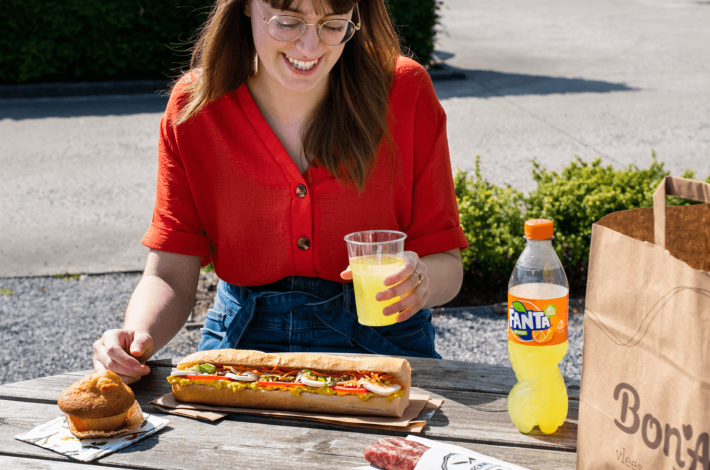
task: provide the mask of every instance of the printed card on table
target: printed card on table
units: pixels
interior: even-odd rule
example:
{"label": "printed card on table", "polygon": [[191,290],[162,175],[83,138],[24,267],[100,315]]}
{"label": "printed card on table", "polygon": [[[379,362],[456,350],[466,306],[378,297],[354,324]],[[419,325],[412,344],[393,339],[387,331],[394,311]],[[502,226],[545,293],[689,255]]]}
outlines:
{"label": "printed card on table", "polygon": [[[462,447],[444,443],[410,435],[406,439],[428,446],[430,449],[422,454],[413,470],[528,470],[522,467],[499,460]],[[381,470],[373,465],[372,465],[351,469],[354,470]]]}

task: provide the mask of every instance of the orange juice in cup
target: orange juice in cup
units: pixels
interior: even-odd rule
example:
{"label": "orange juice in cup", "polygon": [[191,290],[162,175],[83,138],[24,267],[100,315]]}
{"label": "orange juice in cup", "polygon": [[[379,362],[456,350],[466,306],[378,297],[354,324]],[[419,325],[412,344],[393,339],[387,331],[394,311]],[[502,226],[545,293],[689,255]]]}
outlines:
{"label": "orange juice in cup", "polygon": [[398,301],[399,297],[381,301],[376,300],[376,294],[393,286],[384,286],[384,280],[404,265],[403,254],[404,241],[406,234],[395,231],[365,231],[350,234],[345,237],[348,247],[350,266],[353,276],[356,306],[359,323],[369,326],[384,326],[396,323],[397,314],[386,316],[381,311],[386,307]]}

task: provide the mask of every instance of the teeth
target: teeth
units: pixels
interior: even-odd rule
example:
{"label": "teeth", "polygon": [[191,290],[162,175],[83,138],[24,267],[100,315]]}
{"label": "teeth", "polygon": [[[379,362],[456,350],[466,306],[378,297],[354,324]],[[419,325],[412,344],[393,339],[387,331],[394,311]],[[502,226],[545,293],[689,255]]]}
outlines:
{"label": "teeth", "polygon": [[302,61],[286,56],[290,63],[302,70],[308,70],[312,68],[313,66],[317,64],[318,60],[310,61],[311,62]]}

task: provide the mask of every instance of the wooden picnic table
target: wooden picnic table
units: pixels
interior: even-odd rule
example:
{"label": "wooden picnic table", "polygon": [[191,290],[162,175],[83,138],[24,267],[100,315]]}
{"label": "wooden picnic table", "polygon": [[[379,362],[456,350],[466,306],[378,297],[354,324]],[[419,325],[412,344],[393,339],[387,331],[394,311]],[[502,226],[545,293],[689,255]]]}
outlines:
{"label": "wooden picnic table", "polygon": [[[170,423],[156,434],[89,464],[84,464],[45,449],[13,439],[17,435],[62,415],[56,404],[60,392],[90,372],[86,370],[2,385],[0,389],[0,469],[45,469],[78,470],[82,468],[162,469],[212,469],[217,468],[264,469],[298,469],[311,468],[344,470],[368,464],[363,457],[363,449],[381,437],[394,436],[406,437],[406,433],[351,427],[311,421],[232,414],[215,423],[164,413],[148,402],[171,391],[166,378],[177,361],[167,359],[149,362],[151,373],[131,386],[143,411],[169,419]],[[512,368],[448,360],[409,358],[412,369],[413,393],[425,393],[444,400],[443,406],[437,410],[420,436],[457,445],[531,469],[575,469],[577,428],[580,381],[566,379],[570,399],[568,417],[564,425],[554,434],[546,435],[537,430],[529,434],[519,433],[509,419],[506,406],[507,394],[516,381]]]}

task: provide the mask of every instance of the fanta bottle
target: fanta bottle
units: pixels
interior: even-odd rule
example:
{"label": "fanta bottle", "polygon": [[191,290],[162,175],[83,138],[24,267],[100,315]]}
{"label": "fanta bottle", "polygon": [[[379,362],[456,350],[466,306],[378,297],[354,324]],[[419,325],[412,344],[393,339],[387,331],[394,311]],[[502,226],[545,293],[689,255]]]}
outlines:
{"label": "fanta bottle", "polygon": [[528,433],[537,425],[543,433],[553,433],[564,423],[568,410],[568,397],[566,387],[558,366],[568,350],[568,337],[567,330],[569,285],[562,265],[552,246],[553,222],[546,219],[532,219],[525,223],[526,246],[519,258],[511,275],[508,288],[508,348],[509,358],[518,381],[508,395],[508,410],[510,418],[520,432]]}

